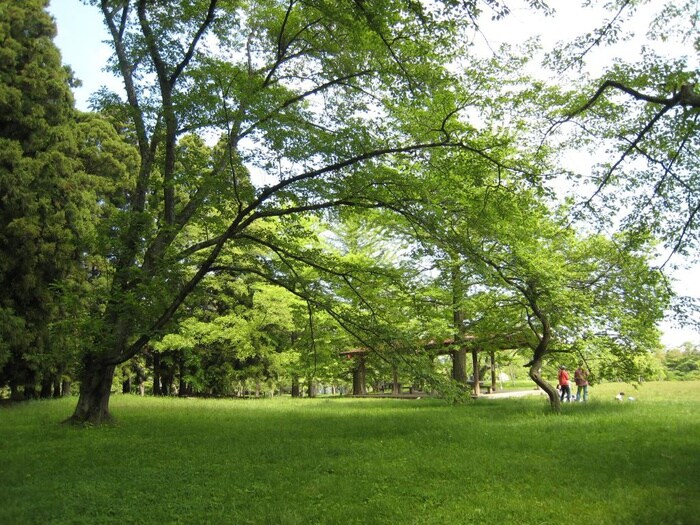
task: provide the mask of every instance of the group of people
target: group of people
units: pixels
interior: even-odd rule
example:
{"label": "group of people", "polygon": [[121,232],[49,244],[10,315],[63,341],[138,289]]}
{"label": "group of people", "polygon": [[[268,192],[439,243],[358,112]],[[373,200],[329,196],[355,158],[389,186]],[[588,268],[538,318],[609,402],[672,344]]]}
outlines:
{"label": "group of people", "polygon": [[[577,387],[575,401],[587,401],[588,397],[588,371],[583,368],[583,363],[579,363],[578,367],[574,373],[574,381]],[[561,364],[558,375],[558,385],[560,392],[560,401],[564,401],[565,397],[567,402],[571,401],[570,376],[566,366],[562,365]]]}

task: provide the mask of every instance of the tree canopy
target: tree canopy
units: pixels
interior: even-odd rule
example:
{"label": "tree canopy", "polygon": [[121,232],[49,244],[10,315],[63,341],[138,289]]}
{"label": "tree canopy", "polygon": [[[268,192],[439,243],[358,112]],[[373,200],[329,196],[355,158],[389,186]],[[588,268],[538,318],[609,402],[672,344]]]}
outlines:
{"label": "tree canopy", "polygon": [[[44,344],[68,341],[72,363],[77,362],[80,396],[71,421],[99,423],[110,419],[109,398],[115,371],[127,375],[147,361],[158,371],[153,388],[168,394],[178,374],[180,390],[225,394],[240,385],[258,390],[267,382],[344,374],[334,359],[341,347],[361,346],[376,354],[388,368],[409,367],[426,378],[432,365],[424,350],[425,341],[474,337],[486,348],[510,342],[528,351],[530,376],[556,399],[539,369],[555,355],[601,358],[599,370],[636,371],[635,357],[658,348],[658,323],[671,297],[660,274],[652,266],[659,240],[679,252],[694,245],[696,204],[693,189],[696,96],[687,62],[652,57],[640,64],[614,63],[602,78],[552,85],[522,73],[535,48],[503,50],[487,57],[472,48],[484,15],[500,20],[511,10],[511,2],[351,2],[343,0],[266,0],[247,5],[223,0],[89,0],[102,14],[113,52],[107,67],[123,81],[123,94],[100,90],[92,99],[94,113],[80,114],[71,107],[71,73],[61,67],[44,1],[0,7],[7,48],[3,50],[3,113],[2,250],[14,256],[0,268],[3,283],[0,363],[53,362],[39,355]],[[591,192],[577,200],[562,201],[548,183],[559,171],[558,154],[573,143],[614,149],[590,175]],[[614,40],[623,16],[636,2],[613,3],[615,17],[602,23],[601,30],[547,58],[559,72],[578,68],[591,48]],[[551,14],[544,2],[531,1],[527,8]],[[453,378],[463,380],[464,370],[453,369]],[[641,192],[653,179],[653,195]]]}

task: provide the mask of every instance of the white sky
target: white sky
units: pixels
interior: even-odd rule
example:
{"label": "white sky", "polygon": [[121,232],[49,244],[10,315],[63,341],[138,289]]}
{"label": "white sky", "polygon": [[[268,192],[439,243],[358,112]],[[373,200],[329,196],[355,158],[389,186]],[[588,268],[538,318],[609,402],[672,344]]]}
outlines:
{"label": "white sky", "polygon": [[[87,110],[89,96],[104,85],[115,91],[121,91],[121,82],[102,70],[111,52],[109,46],[103,43],[108,34],[102,24],[100,13],[96,7],[86,6],[78,0],[52,0],[48,10],[56,20],[59,32],[55,41],[62,53],[64,63],[70,65],[83,85],[73,91],[78,109]],[[494,24],[484,23],[483,28],[490,46],[496,49],[502,41],[512,42],[515,35],[529,35],[534,30],[543,34],[544,48],[555,45],[557,41],[568,39],[591,29],[601,20],[592,10],[579,8],[576,0],[549,0],[560,12],[555,19],[532,16],[529,9],[514,9],[510,16]],[[675,327],[665,322],[662,326],[664,334],[662,342],[671,348],[687,341],[700,344],[700,334],[692,330]],[[687,270],[678,271],[673,275],[677,281],[676,290],[685,295],[700,297],[700,280],[695,277],[699,270],[695,266]],[[590,57],[595,68],[596,59],[609,64],[611,57],[634,53],[636,43],[625,43],[614,50],[606,49],[595,50]]]}

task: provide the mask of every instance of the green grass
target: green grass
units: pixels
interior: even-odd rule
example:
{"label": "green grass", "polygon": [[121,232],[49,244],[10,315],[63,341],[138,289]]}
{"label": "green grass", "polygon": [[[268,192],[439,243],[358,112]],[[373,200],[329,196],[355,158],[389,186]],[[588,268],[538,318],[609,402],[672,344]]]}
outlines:
{"label": "green grass", "polygon": [[[560,416],[548,414],[545,398],[478,400],[456,408],[435,400],[348,399],[188,400],[114,396],[111,405],[117,424],[108,427],[77,429],[58,424],[73,411],[74,399],[30,403],[0,408],[0,524],[63,523],[390,524],[700,524],[700,382],[646,384],[638,391],[617,384],[592,387],[590,403],[565,405]],[[619,389],[637,397],[635,402],[616,403],[612,398]]]}

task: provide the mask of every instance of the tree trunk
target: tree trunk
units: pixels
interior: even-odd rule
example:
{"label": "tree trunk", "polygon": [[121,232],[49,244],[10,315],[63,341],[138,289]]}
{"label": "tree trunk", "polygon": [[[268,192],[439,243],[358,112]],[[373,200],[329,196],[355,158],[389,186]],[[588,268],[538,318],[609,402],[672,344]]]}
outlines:
{"label": "tree trunk", "polygon": [[123,394],[127,394],[131,393],[132,386],[132,382],[131,377],[127,377],[127,379],[122,382],[122,392]]}
{"label": "tree trunk", "polygon": [[43,399],[48,399],[52,397],[53,389],[53,377],[45,373],[42,379],[41,383],[40,398]]}
{"label": "tree trunk", "polygon": [[310,398],[315,398],[317,393],[317,390],[315,381],[311,380],[310,379],[307,390],[309,399]]}
{"label": "tree trunk", "polygon": [[32,371],[28,371],[25,379],[24,392],[24,399],[29,400],[38,398],[36,387],[36,372]]}
{"label": "tree trunk", "polygon": [[136,375],[137,383],[140,396],[144,396],[145,392],[145,384],[144,384],[146,377],[146,372],[141,366],[134,362],[133,369]]}
{"label": "tree trunk", "polygon": [[292,379],[292,383],[291,394],[293,398],[297,398],[301,397],[300,394],[300,389],[299,380],[298,376],[293,376]]}
{"label": "tree trunk", "polygon": [[63,379],[61,386],[61,389],[62,397],[69,397],[72,395],[71,388],[72,384],[70,380],[71,379]]}
{"label": "tree trunk", "polygon": [[22,400],[23,395],[19,388],[19,386],[17,382],[11,378],[10,381],[10,399],[13,401],[18,401]]}
{"label": "tree trunk", "polygon": [[495,352],[491,350],[490,355],[491,378],[491,392],[496,392],[497,382],[496,368],[495,357]]}
{"label": "tree trunk", "polygon": [[62,396],[61,391],[61,382],[60,375],[56,375],[54,378],[53,389],[53,397],[55,398],[59,398]]}
{"label": "tree trunk", "polygon": [[480,380],[480,375],[478,353],[478,349],[473,347],[472,352],[473,378],[473,394],[479,397],[480,393],[480,388],[479,384]]}
{"label": "tree trunk", "polygon": [[160,376],[161,372],[160,367],[160,354],[157,352],[153,352],[153,396],[159,396],[163,393],[161,391],[160,380]]}
{"label": "tree trunk", "polygon": [[186,397],[188,394],[188,386],[186,380],[185,381],[186,373],[184,355],[181,354],[179,359],[178,366],[178,397]]}
{"label": "tree trunk", "polygon": [[112,421],[112,417],[109,411],[109,403],[111,387],[116,365],[107,365],[102,363],[88,362],[81,376],[80,391],[78,402],[74,413],[66,422],[73,424],[90,424],[97,425]]}
{"label": "tree trunk", "polygon": [[551,408],[554,413],[559,413],[561,409],[560,399],[557,389],[550,384],[541,377],[541,360],[537,360],[532,362],[529,369],[529,376],[536,384],[546,392],[549,398]]}
{"label": "tree trunk", "polygon": [[466,387],[467,381],[467,357],[466,359],[467,352],[466,348],[461,348],[452,352],[452,377],[460,386]]}
{"label": "tree trunk", "polygon": [[357,359],[356,367],[353,371],[353,395],[366,395],[367,391],[365,381],[366,370],[365,359],[364,355],[358,355],[356,359]]}
{"label": "tree trunk", "polygon": [[398,368],[394,365],[392,368],[393,377],[392,392],[393,395],[399,395],[401,392],[401,386],[399,382]]}
{"label": "tree trunk", "polygon": [[464,289],[462,279],[462,263],[459,257],[455,254],[451,254],[452,265],[451,270],[452,298],[454,340],[454,342],[459,348],[451,352],[452,358],[452,377],[461,387],[466,389],[467,382],[466,355],[467,351],[464,345],[464,313],[462,308],[462,304],[464,299]]}

